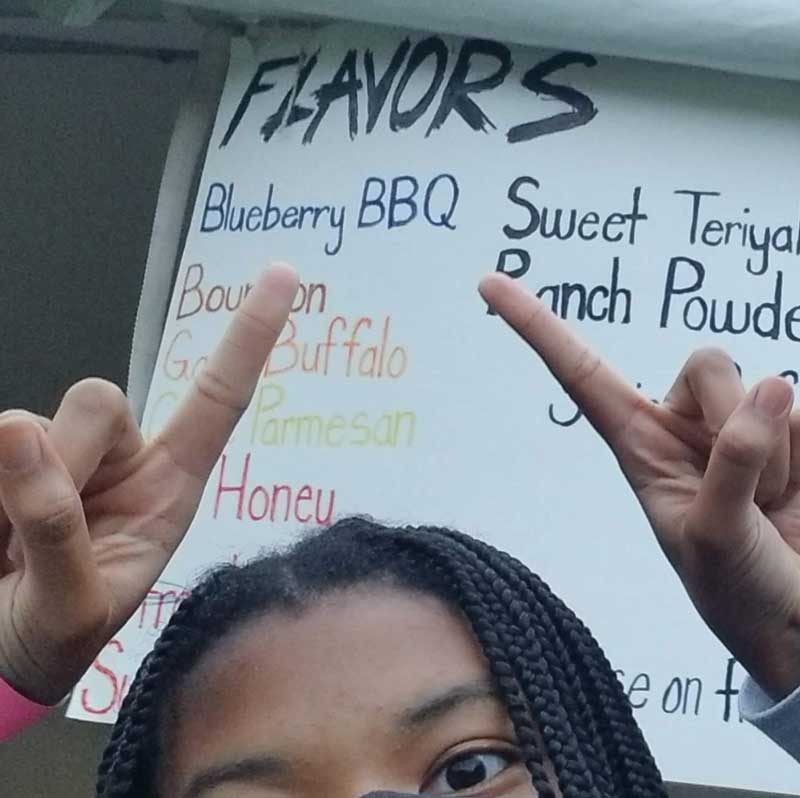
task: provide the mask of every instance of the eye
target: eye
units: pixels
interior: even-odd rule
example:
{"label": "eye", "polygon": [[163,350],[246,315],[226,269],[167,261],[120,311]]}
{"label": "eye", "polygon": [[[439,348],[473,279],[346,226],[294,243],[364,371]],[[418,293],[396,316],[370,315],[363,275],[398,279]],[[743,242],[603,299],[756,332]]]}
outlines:
{"label": "eye", "polygon": [[490,780],[514,763],[516,759],[511,753],[492,751],[477,752],[473,751],[457,755],[444,764],[435,772],[423,791],[439,795],[472,789],[485,782]]}

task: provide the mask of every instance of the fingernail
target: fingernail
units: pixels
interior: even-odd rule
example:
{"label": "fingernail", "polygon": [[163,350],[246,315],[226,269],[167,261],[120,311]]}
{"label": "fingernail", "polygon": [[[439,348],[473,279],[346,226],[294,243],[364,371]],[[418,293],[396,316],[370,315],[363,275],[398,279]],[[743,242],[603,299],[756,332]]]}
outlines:
{"label": "fingernail", "polygon": [[41,458],[41,447],[37,432],[30,424],[8,424],[6,429],[0,430],[0,469],[7,471],[19,471],[28,470],[36,466]]}
{"label": "fingernail", "polygon": [[754,398],[754,405],[758,411],[771,418],[778,418],[786,411],[793,397],[792,389],[785,381],[778,379],[763,382],[757,389]]}

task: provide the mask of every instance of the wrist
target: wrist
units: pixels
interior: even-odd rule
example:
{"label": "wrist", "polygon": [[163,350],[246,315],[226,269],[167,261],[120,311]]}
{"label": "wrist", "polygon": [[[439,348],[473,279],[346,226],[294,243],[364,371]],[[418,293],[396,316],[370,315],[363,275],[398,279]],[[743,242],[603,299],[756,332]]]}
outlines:
{"label": "wrist", "polygon": [[6,667],[0,667],[0,685],[4,685],[7,691],[11,691],[21,698],[35,705],[50,707],[58,706],[70,694],[72,687],[72,682],[69,686],[61,687],[53,677],[49,677],[42,673],[36,679],[26,678],[7,664]]}
{"label": "wrist", "polygon": [[79,665],[74,656],[54,655],[49,662],[41,664],[28,656],[27,651],[22,650],[23,656],[12,657],[4,652],[0,652],[0,681],[20,696],[34,704],[53,707],[59,704],[67,697],[86,669],[91,663]]}
{"label": "wrist", "polygon": [[760,667],[746,668],[751,677],[774,702],[779,703],[795,693],[800,687],[800,672],[795,663],[786,663],[782,668],[782,663],[772,662]]}
{"label": "wrist", "polygon": [[765,636],[751,642],[756,644],[750,649],[749,656],[743,656],[740,661],[745,669],[762,690],[772,701],[779,703],[796,692],[800,686],[800,630],[794,628],[789,634]]}

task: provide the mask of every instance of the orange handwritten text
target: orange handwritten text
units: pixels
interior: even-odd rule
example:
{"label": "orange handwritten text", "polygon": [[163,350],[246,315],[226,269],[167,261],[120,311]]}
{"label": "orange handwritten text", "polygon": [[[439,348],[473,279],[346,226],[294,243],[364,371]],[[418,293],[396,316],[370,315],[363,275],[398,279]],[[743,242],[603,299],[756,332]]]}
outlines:
{"label": "orange handwritten text", "polygon": [[364,316],[352,320],[338,314],[329,321],[324,340],[318,341],[299,341],[296,322],[289,319],[263,371],[265,377],[296,371],[325,375],[335,373],[350,377],[398,379],[406,373],[408,366],[408,356],[405,348],[391,342],[391,316],[385,316],[382,321],[374,322],[372,318]]}
{"label": "orange handwritten text", "polygon": [[163,372],[167,378],[177,381],[192,381],[207,363],[207,355],[202,355],[194,359],[185,354],[185,348],[192,340],[192,333],[186,329],[181,329],[174,336],[166,350],[162,364]]}
{"label": "orange handwritten text", "polygon": [[250,437],[250,443],[266,446],[300,446],[337,448],[346,447],[407,447],[413,444],[416,431],[416,413],[409,410],[394,410],[375,414],[361,410],[346,415],[337,413],[326,415],[314,413],[286,414],[283,408],[287,391],[280,385],[273,383],[265,383],[258,389],[252,409],[253,413]]}

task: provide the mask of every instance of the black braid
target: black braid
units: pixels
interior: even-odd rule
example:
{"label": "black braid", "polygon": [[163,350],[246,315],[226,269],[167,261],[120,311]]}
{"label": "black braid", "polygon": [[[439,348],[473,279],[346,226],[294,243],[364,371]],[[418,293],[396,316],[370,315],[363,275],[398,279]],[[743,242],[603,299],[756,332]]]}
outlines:
{"label": "black braid", "polygon": [[156,753],[158,740],[152,729],[156,728],[159,697],[175,666],[176,654],[185,656],[200,647],[209,632],[214,633],[200,619],[204,609],[213,603],[217,604],[217,627],[234,605],[230,600],[228,609],[220,602],[233,596],[228,586],[234,568],[226,566],[212,573],[182,602],[150,653],[144,659],[122,706],[110,740],[98,769],[97,796],[120,797],[137,795],[134,788],[137,771],[141,763]]}
{"label": "black braid", "polygon": [[466,535],[438,528],[388,528],[368,520],[353,517],[306,537],[286,551],[273,553],[241,566],[226,565],[211,572],[181,604],[139,670],[127,696],[99,768],[97,798],[157,798],[157,776],[163,757],[161,750],[165,710],[183,678],[223,637],[246,621],[278,609],[303,610],[329,591],[370,583],[385,584],[433,595],[462,613],[478,641],[515,730],[521,755],[540,798],[553,798],[555,791],[547,766],[551,764],[564,798],[667,798],[661,777],[633,716],[632,709],[611,666],[589,631],[537,576],[514,558]]}
{"label": "black braid", "polygon": [[[465,564],[452,556],[452,547],[442,546],[440,541],[427,530],[420,542],[424,548],[441,557],[441,572],[461,595],[460,608],[468,620],[488,661],[490,669],[506,705],[515,730],[523,758],[532,776],[533,785],[541,798],[554,798],[555,794],[547,774],[539,741],[528,704],[531,691],[526,692],[515,669],[509,660],[508,640],[510,636],[507,630],[502,607],[488,607],[484,597],[472,580]],[[541,694],[540,690],[534,692],[535,697]],[[414,530],[408,530],[409,534],[415,535]]]}
{"label": "black braid", "polygon": [[561,600],[555,596],[543,582],[521,563],[505,553],[492,550],[493,554],[509,565],[509,572],[517,576],[531,588],[536,597],[532,606],[538,606],[545,597],[556,621],[559,639],[571,641],[573,650],[580,653],[576,663],[582,680],[605,709],[598,719],[598,730],[603,749],[615,759],[613,772],[626,778],[622,787],[636,796],[667,795],[657,768],[639,727],[633,716],[633,711],[616,674],[599,645],[587,628]]}
{"label": "black braid", "polygon": [[[515,634],[506,640],[506,649],[514,653],[513,660],[521,677],[527,695],[534,696],[543,692],[536,689],[536,683],[544,681],[550,697],[549,706],[560,709],[560,718],[552,720],[543,715],[549,733],[544,738],[550,757],[560,771],[572,772],[575,786],[580,785],[584,796],[601,796],[609,792],[604,768],[599,767],[590,735],[583,726],[583,719],[576,720],[577,711],[575,701],[580,692],[580,687],[568,682],[557,655],[563,644],[557,636],[550,634],[551,628],[544,606],[536,602],[525,603],[518,600],[519,595],[493,567],[498,564],[492,548],[461,534],[442,530],[444,534],[465,548],[464,556],[473,564],[476,578],[481,579],[483,574],[489,575],[488,586],[496,597],[493,607],[495,617],[509,612],[513,618]],[[593,774],[589,783],[580,784],[585,773]],[[522,641],[528,644],[521,648]]]}
{"label": "black braid", "polygon": [[[530,701],[540,700],[543,705],[540,727],[540,732],[548,754],[559,772],[575,774],[572,781],[579,783],[587,770],[579,749],[572,743],[574,734],[562,712],[558,719],[547,717],[547,708],[560,708],[555,683],[544,663],[542,645],[535,635],[527,641],[523,628],[530,629],[529,619],[514,613],[515,598],[489,564],[481,561],[454,539],[459,556],[454,559],[461,564],[455,567],[462,573],[466,572],[470,575],[462,578],[479,596],[488,597],[491,610],[485,614],[485,624],[496,628],[502,634],[504,650],[509,654],[515,676],[522,688],[523,695]],[[527,746],[523,745],[523,753],[527,756],[529,751],[538,749],[535,736]],[[531,714],[526,705],[523,717],[518,720],[531,726]],[[581,789],[586,791],[590,785],[582,783]],[[476,622],[466,613],[474,628]],[[436,530],[443,535],[449,534],[444,530]],[[454,547],[452,543],[447,548],[451,553]]]}

